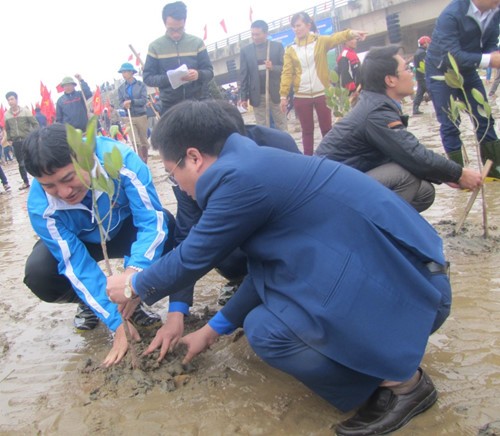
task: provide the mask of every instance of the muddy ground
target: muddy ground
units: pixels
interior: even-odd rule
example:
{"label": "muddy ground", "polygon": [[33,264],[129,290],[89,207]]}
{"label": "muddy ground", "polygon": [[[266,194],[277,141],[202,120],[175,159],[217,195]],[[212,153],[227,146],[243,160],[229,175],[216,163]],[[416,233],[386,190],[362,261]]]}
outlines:
{"label": "muddy ground", "polygon": [[[340,413],[292,378],[269,367],[257,358],[240,332],[223,338],[188,367],[180,365],[184,350],[178,350],[159,366],[152,357],[141,361],[147,371],[131,370],[128,360],[116,368],[105,370],[98,367],[111,345],[111,336],[103,326],[84,334],[75,333],[71,324],[76,308],[72,305],[49,305],[32,296],[22,282],[24,263],[36,238],[30,226],[26,211],[26,192],[16,190],[21,183],[15,163],[3,167],[13,188],[12,192],[0,195],[1,298],[0,303],[0,434],[43,435],[93,434],[114,435],[233,435],[330,435],[336,423],[350,415]],[[423,365],[435,382],[440,394],[437,404],[428,412],[414,419],[398,434],[411,435],[500,435],[500,183],[490,183],[486,186],[490,239],[483,239],[481,201],[477,201],[466,222],[463,232],[457,236],[452,233],[470,194],[438,185],[436,202],[424,215],[437,229],[444,239],[447,256],[452,263],[452,279],[454,298],[452,314],[443,327],[431,338]],[[216,272],[212,272],[197,284],[194,311],[186,329],[199,327],[217,308],[217,293],[223,282]],[[424,115],[410,120],[410,128],[431,148],[441,153],[437,124],[430,105],[423,105]],[[150,162],[164,206],[175,212],[175,201],[168,185],[158,156],[153,151]],[[152,307],[165,317],[169,301],[161,301]],[[289,129],[299,142],[298,123],[292,119]]]}

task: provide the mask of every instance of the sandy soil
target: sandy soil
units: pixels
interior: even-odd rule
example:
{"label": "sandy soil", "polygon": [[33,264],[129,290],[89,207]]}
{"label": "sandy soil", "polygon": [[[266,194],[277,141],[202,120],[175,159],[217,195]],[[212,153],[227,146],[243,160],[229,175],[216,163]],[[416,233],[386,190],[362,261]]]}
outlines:
{"label": "sandy soil", "polygon": [[[256,357],[241,332],[223,338],[186,368],[180,364],[184,350],[177,350],[158,366],[153,358],[142,359],[142,370],[131,370],[129,360],[107,371],[98,367],[111,343],[111,337],[103,326],[84,334],[78,334],[71,328],[75,307],[71,305],[51,305],[38,301],[22,283],[25,258],[36,240],[26,214],[26,192],[16,191],[21,182],[15,165],[4,166],[13,189],[11,193],[0,195],[1,262],[0,341],[0,434],[36,434],[65,435],[69,434],[220,435],[329,435],[338,421],[347,418],[295,380],[267,366]],[[436,203],[424,215],[437,229],[444,239],[447,256],[452,263],[454,306],[452,314],[440,331],[431,337],[423,365],[433,379],[440,393],[438,403],[428,412],[416,418],[398,434],[408,435],[500,435],[500,270],[498,266],[500,258],[500,183],[488,183],[486,190],[491,238],[485,240],[482,235],[481,202],[477,200],[460,235],[452,233],[470,194],[438,185]],[[223,282],[216,272],[211,272],[197,284],[194,311],[186,330],[200,326],[218,307],[216,303],[218,290]],[[410,128],[430,147],[441,153],[437,127],[430,105],[422,105],[425,115],[411,120]],[[165,176],[159,158],[153,153],[150,162],[163,204],[175,213],[175,200],[164,180]],[[152,307],[164,316],[169,302],[163,301]],[[299,141],[300,136],[296,122],[292,120],[290,130]],[[141,347],[147,345],[151,332],[144,332]]]}

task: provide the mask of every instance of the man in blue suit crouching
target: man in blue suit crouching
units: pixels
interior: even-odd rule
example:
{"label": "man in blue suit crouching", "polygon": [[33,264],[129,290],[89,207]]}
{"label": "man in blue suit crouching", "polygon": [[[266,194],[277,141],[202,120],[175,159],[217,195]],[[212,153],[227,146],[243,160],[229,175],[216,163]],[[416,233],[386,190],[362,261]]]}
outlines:
{"label": "man in blue suit crouching", "polygon": [[358,171],[330,160],[299,155],[257,145],[239,133],[234,122],[220,106],[211,102],[185,101],[163,115],[152,134],[152,143],[159,151],[172,181],[196,200],[203,212],[199,221],[182,243],[150,267],[129,277],[115,276],[108,279],[108,295],[113,302],[124,304],[125,317],[141,301],[151,304],[199,279],[238,246],[248,256],[248,274],[232,299],[203,327],[181,339],[188,348],[185,363],[206,349],[220,336],[243,326],[251,347],[267,363],[290,374],[342,411],[360,407],[354,416],[337,426],[338,435],[382,434],[395,430],[435,403],[437,393],[432,381],[420,367],[429,335],[443,324],[450,311],[451,293],[441,240],[435,231],[414,209],[392,192]]}

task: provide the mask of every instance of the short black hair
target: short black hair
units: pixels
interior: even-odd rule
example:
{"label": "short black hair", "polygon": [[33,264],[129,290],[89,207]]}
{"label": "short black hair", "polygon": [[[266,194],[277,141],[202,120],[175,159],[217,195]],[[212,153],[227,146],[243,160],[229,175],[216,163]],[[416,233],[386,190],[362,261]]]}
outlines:
{"label": "short black hair", "polygon": [[164,23],[168,16],[176,20],[186,20],[187,16],[187,7],[185,3],[181,1],[177,1],[175,2],[166,4],[162,11],[162,18]]}
{"label": "short black hair", "polygon": [[23,145],[24,164],[27,171],[34,177],[41,177],[54,174],[57,170],[66,166],[72,163],[71,157],[73,154],[68,142],[65,124],[55,123],[52,125],[35,130],[24,140]]}
{"label": "short black hair", "polygon": [[370,91],[382,94],[386,94],[386,88],[385,77],[388,75],[397,75],[398,63],[394,57],[400,53],[401,47],[394,45],[383,47],[377,47],[371,48],[363,61],[360,70],[360,83],[363,90]]}
{"label": "short black hair", "polygon": [[159,150],[161,157],[166,160],[177,161],[186,155],[187,148],[194,147],[204,154],[211,156],[218,156],[229,136],[234,133],[239,133],[237,123],[221,106],[217,101],[213,100],[196,101],[192,100],[186,100],[170,108],[160,119],[152,132],[151,141],[153,148]]}
{"label": "short black hair", "polygon": [[243,117],[242,117],[241,113],[238,108],[234,105],[225,100],[220,99],[216,100],[214,98],[213,102],[219,105],[233,120],[236,124],[238,131],[241,135],[245,136],[247,135]]}
{"label": "short black hair", "polygon": [[11,97],[13,96],[17,101],[18,97],[18,96],[16,92],[12,91],[6,93],[5,97],[7,100]]}
{"label": "short black hair", "polygon": [[265,21],[261,20],[256,20],[251,24],[251,28],[257,28],[261,29],[264,33],[268,33],[268,25]]}

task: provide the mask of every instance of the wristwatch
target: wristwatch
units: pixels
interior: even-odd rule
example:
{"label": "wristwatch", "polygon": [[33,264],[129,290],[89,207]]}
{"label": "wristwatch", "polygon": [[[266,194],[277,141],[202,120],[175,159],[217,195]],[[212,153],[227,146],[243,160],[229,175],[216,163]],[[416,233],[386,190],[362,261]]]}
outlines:
{"label": "wristwatch", "polygon": [[137,298],[139,296],[133,292],[131,283],[132,279],[132,278],[135,273],[130,275],[127,278],[124,289],[124,296],[129,299]]}

